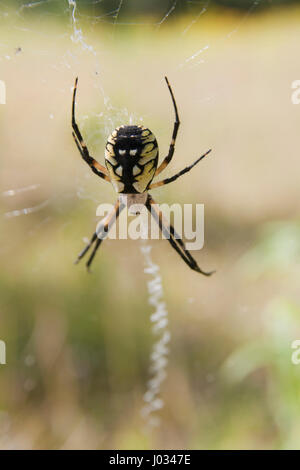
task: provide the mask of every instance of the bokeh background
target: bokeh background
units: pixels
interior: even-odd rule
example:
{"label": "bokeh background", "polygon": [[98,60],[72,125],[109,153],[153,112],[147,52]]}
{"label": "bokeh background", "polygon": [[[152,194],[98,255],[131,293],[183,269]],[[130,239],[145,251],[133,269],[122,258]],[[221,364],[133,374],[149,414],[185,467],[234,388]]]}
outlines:
{"label": "bokeh background", "polygon": [[[300,78],[300,10],[297,2],[237,0],[199,1],[53,1],[28,2],[0,1],[0,80],[6,81],[6,105],[0,105],[0,209],[1,213],[0,338],[7,343],[7,365],[0,365],[0,448],[121,449],[173,448],[208,449],[279,449],[300,447],[300,365],[292,364],[292,342],[300,338],[300,234],[299,143],[300,105],[292,104],[292,82]],[[101,202],[113,203],[117,199],[112,187],[92,174],[82,161],[71,136],[70,112],[73,82],[78,74],[77,120],[93,156],[102,162],[105,139],[113,127],[131,122],[145,123],[158,137],[162,157],[167,152],[173,124],[173,110],[163,76],[168,75],[176,97],[182,123],[174,157],[165,174],[171,176],[209,148],[214,151],[190,173],[168,186],[151,191],[158,202],[205,203],[205,247],[194,255],[203,269],[218,271],[211,279],[190,271],[165,240],[150,242],[153,260],[160,267],[171,332],[168,373],[160,394],[165,406],[158,413],[162,424],[150,431],[141,415],[149,373],[149,357],[155,338],[151,330],[150,316],[154,309],[148,302],[147,281],[140,241],[105,241],[95,259],[92,276],[86,273],[84,263],[74,266],[73,262],[96,223],[95,207]]]}

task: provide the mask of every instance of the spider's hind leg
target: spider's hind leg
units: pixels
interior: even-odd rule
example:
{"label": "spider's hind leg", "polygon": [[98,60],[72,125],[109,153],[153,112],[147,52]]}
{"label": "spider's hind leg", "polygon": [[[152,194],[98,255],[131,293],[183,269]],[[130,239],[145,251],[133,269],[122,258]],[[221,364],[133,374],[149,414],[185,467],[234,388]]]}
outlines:
{"label": "spider's hind leg", "polygon": [[209,276],[216,271],[205,272],[198,265],[196,261],[185,247],[184,243],[177,233],[172,225],[167,223],[164,219],[162,212],[158,208],[153,198],[149,194],[147,199],[146,206],[148,210],[155,220],[164,236],[166,237],[171,245],[177,252],[184,261],[191,269],[204,275]]}
{"label": "spider's hind leg", "polygon": [[79,254],[77,258],[74,263],[74,264],[78,264],[80,260],[81,260],[91,247],[95,241],[98,237],[96,232],[95,232],[92,237],[91,239],[85,247]]}
{"label": "spider's hind leg", "polygon": [[90,271],[90,267],[94,257],[99,247],[102,242],[107,236],[109,231],[119,215],[125,206],[126,205],[120,204],[119,199],[114,207],[114,209],[102,220],[100,225],[96,232],[93,235],[91,239],[84,249],[80,252],[75,262],[76,265],[82,259],[92,246],[95,242],[95,245],[91,255],[88,260],[86,264],[88,271]]}

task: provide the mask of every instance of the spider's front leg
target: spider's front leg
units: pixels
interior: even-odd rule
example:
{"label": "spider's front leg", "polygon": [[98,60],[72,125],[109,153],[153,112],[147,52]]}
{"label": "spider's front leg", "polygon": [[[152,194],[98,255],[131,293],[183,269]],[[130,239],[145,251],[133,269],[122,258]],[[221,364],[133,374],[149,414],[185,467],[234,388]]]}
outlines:
{"label": "spider's front leg", "polygon": [[170,93],[174,109],[175,114],[175,118],[172,136],[168,154],[164,159],[157,169],[155,175],[156,176],[162,172],[168,165],[172,159],[174,153],[176,140],[180,124],[180,121],[176,102],[172,89],[167,77],[165,77],[166,82]]}
{"label": "spider's front leg", "polygon": [[173,226],[167,223],[157,205],[150,194],[149,194],[146,202],[146,206],[151,215],[153,216],[160,229],[163,234],[168,240],[171,245],[177,252],[188,266],[193,270],[202,274],[208,277],[216,271],[204,272],[198,265],[196,261],[192,256],[185,246],[182,240],[176,232]]}
{"label": "spider's front leg", "polygon": [[99,163],[93,158],[90,155],[87,147],[76,122],[75,115],[76,91],[77,93],[78,76],[75,81],[72,104],[72,126],[73,130],[72,134],[75,141],[77,147],[83,159],[90,167],[95,174],[99,176],[105,180],[110,182],[110,177],[109,179],[108,173],[105,167]]}

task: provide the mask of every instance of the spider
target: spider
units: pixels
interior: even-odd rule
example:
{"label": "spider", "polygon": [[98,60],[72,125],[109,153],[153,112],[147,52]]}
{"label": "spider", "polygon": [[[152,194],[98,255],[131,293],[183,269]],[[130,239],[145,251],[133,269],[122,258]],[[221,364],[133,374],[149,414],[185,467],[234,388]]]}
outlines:
{"label": "spider", "polygon": [[143,203],[154,218],[160,230],[188,266],[193,270],[207,276],[211,275],[215,271],[207,272],[203,271],[189,252],[171,224],[165,221],[162,214],[148,190],[156,188],[170,183],[189,171],[209,153],[211,149],[206,152],[193,163],[171,177],[153,183],[152,180],[166,168],[172,159],[174,152],[176,139],[180,123],[177,107],[173,92],[166,76],[165,78],[171,97],[175,113],[175,118],[172,136],[168,154],[158,166],[158,145],[154,134],[147,128],[141,125],[124,125],[116,128],[108,138],[105,151],[105,167],[90,156],[88,149],[75,120],[75,105],[78,80],[78,76],[75,81],[72,104],[72,134],[78,149],[83,159],[95,174],[106,181],[111,182],[119,196],[112,212],[103,219],[87,245],[79,254],[75,264],[79,262],[94,244],[93,250],[86,264],[88,271],[102,241],[107,235],[111,227],[125,206],[123,195]]}

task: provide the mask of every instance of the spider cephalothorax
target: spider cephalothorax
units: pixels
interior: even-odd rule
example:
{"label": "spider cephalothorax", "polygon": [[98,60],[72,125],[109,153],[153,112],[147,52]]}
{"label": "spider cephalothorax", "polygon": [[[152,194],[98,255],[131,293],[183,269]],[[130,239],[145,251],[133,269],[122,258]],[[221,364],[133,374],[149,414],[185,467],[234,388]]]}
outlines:
{"label": "spider cephalothorax", "polygon": [[[100,245],[121,212],[126,206],[124,200],[132,200],[138,198],[146,207],[171,245],[191,269],[208,276],[213,273],[203,271],[186,248],[183,242],[176,232],[173,226],[165,221],[162,213],[158,208],[148,190],[168,184],[189,171],[211,151],[209,150],[193,163],[171,177],[153,183],[152,180],[166,168],[172,159],[174,152],[176,139],[180,123],[175,99],[170,85],[167,78],[165,77],[171,96],[175,113],[175,119],[172,137],[168,154],[158,166],[158,145],[155,137],[149,129],[142,126],[125,125],[114,130],[108,139],[105,151],[105,167],[91,157],[75,119],[75,103],[78,79],[75,82],[72,106],[72,120],[73,136],[78,149],[83,159],[96,175],[112,183],[116,191],[120,195],[113,211],[101,221],[90,241],[79,255],[76,262],[80,260],[95,243],[92,253],[87,263],[87,267],[89,268]],[[128,198],[121,194],[128,194]]]}
{"label": "spider cephalothorax", "polygon": [[112,183],[116,192],[129,194],[138,193],[143,193],[149,186],[155,174],[158,162],[158,147],[156,139],[152,132],[143,126],[122,126],[115,129],[109,137],[107,141],[105,152],[105,163]]}

